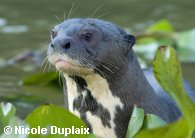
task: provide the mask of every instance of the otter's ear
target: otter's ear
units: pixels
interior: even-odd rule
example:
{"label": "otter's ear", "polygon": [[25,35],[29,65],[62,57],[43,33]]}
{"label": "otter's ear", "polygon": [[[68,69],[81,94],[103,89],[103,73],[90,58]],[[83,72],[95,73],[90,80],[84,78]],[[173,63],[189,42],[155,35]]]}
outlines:
{"label": "otter's ear", "polygon": [[132,48],[136,41],[135,37],[133,35],[127,34],[123,36],[125,37],[124,38],[128,44],[128,49],[131,49]]}

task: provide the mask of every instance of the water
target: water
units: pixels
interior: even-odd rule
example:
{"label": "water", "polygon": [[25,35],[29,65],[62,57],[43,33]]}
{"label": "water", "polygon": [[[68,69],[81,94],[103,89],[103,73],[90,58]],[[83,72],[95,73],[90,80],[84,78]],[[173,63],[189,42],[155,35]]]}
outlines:
{"label": "water", "polygon": [[[72,5],[72,0],[24,0],[0,0],[0,64],[6,60],[13,57],[18,54],[30,50],[46,49],[49,42],[49,34],[54,25],[62,21],[68,15]],[[195,27],[195,20],[194,16],[195,10],[195,0],[167,0],[163,1],[159,0],[128,0],[124,1],[112,0],[81,0],[83,1],[76,0],[72,13],[68,16],[74,17],[93,17],[100,18],[111,21],[125,28],[130,28],[135,31],[140,32],[152,23],[161,19],[168,19],[173,25],[176,31],[187,30]],[[51,102],[57,104],[63,104],[62,92],[52,92],[56,89],[39,87],[41,88],[30,88],[26,89],[20,86],[22,78],[39,70],[44,70],[41,68],[37,68],[28,64],[18,64],[4,68],[0,68],[0,100],[8,95],[8,100],[13,95],[25,95],[41,97],[39,102],[34,101],[27,105],[17,102],[16,106],[21,107],[18,113],[22,118],[28,113],[23,110],[28,108],[28,111],[33,110],[35,103]],[[185,63],[183,66],[185,78],[195,87],[194,71],[195,63]],[[95,10],[97,9],[93,16],[92,15]]]}

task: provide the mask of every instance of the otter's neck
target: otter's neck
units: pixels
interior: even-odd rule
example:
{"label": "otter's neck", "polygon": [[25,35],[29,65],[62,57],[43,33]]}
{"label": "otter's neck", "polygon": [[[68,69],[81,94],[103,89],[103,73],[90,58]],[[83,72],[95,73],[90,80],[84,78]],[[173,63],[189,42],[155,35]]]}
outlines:
{"label": "otter's neck", "polygon": [[110,79],[111,89],[114,95],[115,95],[121,99],[122,103],[124,103],[128,110],[131,112],[134,105],[136,105],[139,107],[143,108],[146,113],[152,113],[157,115],[161,117],[165,120],[167,121],[169,120],[165,117],[166,115],[167,107],[167,103],[163,102],[161,98],[155,93],[153,89],[150,85],[145,76],[139,64],[136,56],[133,51],[130,51],[128,59],[123,67],[125,68],[120,72],[117,74],[116,72],[114,79]]}

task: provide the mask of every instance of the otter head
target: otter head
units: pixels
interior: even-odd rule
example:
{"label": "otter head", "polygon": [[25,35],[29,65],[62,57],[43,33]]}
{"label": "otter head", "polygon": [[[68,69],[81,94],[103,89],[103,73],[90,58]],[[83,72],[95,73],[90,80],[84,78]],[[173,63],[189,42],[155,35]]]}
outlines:
{"label": "otter head", "polygon": [[48,56],[49,62],[53,64],[59,71],[69,74],[78,75],[87,75],[96,72],[102,73],[103,76],[107,73],[114,73],[116,69],[120,69],[123,65],[124,60],[126,60],[128,51],[130,51],[132,46],[135,42],[135,38],[131,35],[126,34],[125,31],[120,28],[116,25],[112,23],[106,21],[95,19],[82,19],[77,18],[73,19],[69,19],[56,26],[52,31],[51,36],[51,42],[48,49]]}

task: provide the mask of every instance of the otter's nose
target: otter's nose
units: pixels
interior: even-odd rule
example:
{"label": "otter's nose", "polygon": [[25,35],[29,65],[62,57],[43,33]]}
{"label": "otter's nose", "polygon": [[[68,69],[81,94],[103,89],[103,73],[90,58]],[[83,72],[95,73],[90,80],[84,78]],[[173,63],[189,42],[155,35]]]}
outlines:
{"label": "otter's nose", "polygon": [[71,45],[71,43],[69,42],[65,43],[67,44],[62,45],[62,48],[67,49],[69,49]]}
{"label": "otter's nose", "polygon": [[58,48],[57,49],[59,48],[60,49],[65,49],[66,50],[70,48],[72,43],[70,39],[65,39],[61,40],[57,40],[53,42],[52,42],[50,46],[54,49]]}

